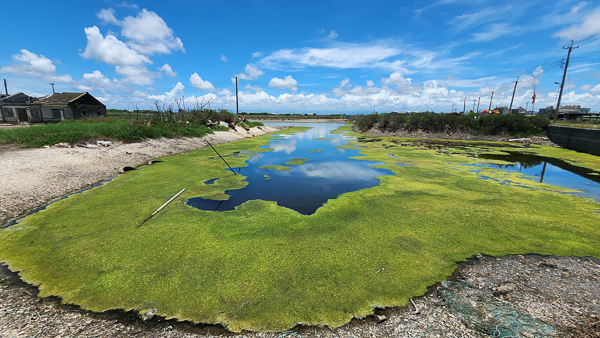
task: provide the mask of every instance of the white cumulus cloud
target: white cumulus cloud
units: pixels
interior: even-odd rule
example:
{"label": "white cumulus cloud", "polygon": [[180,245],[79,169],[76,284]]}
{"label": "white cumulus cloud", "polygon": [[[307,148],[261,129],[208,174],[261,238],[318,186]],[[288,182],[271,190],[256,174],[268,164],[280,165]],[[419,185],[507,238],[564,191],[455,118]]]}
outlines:
{"label": "white cumulus cloud", "polygon": [[203,80],[198,74],[199,73],[193,73],[190,77],[190,82],[192,85],[194,87],[201,90],[211,90],[215,89],[215,88],[211,82]]}
{"label": "white cumulus cloud", "polygon": [[121,41],[113,35],[109,34],[104,37],[97,26],[93,26],[91,27],[86,27],[84,31],[87,37],[87,44],[85,50],[80,55],[87,59],[95,59],[104,63],[116,66],[126,66],[141,65],[145,63],[153,63],[147,56],[142,55],[128,47],[125,43]]}
{"label": "white cumulus cloud", "polygon": [[328,36],[327,37],[331,39],[334,39],[338,37],[339,36],[337,32],[333,30],[328,34]]}
{"label": "white cumulus cloud", "polygon": [[411,83],[411,78],[405,78],[402,72],[401,71],[397,71],[390,74],[389,78],[383,78],[381,79],[382,83],[387,84],[394,84],[398,86],[403,86],[410,85]]}
{"label": "white cumulus cloud", "polygon": [[0,68],[0,72],[4,73],[23,74],[33,77],[43,78],[47,80],[59,82],[72,82],[72,79],[70,75],[59,75],[55,74],[56,70],[56,67],[51,60],[43,55],[34,53],[26,49],[21,49],[20,54],[16,54],[11,56],[13,63],[10,65]]}
{"label": "white cumulus cloud", "polygon": [[159,15],[152,11],[144,9],[135,16],[127,16],[122,20],[118,20],[115,16],[115,10],[111,8],[101,10],[97,13],[97,17],[105,24],[113,24],[121,27],[121,35],[127,39],[127,45],[137,52],[147,55],[158,54],[169,54],[173,51],[181,50],[185,52],[183,44],[180,38],[174,36],[174,32]]}
{"label": "white cumulus cloud", "polygon": [[181,82],[178,82],[170,91],[160,95],[147,95],[148,99],[155,100],[157,100],[165,102],[172,101],[179,98],[183,93],[183,91],[185,87]]}
{"label": "white cumulus cloud", "polygon": [[97,13],[97,17],[105,24],[112,24],[119,25],[120,21],[115,17],[115,10],[111,8],[106,8],[108,9],[102,9]]}
{"label": "white cumulus cloud", "polygon": [[[244,70],[244,73],[241,73],[236,75],[239,79],[246,80],[252,80],[257,78],[263,75],[265,73],[264,72],[255,66],[251,64],[247,64]],[[231,82],[235,83],[235,79],[233,77]]]}
{"label": "white cumulus cloud", "polygon": [[597,85],[589,90],[590,93],[594,95],[600,95],[600,84]]}
{"label": "white cumulus cloud", "polygon": [[173,31],[166,23],[163,19],[154,12],[143,9],[136,17],[130,16],[125,17],[121,22],[122,29],[121,34],[129,40],[127,43],[131,48],[141,53],[149,55],[157,53],[160,54],[168,54],[175,50],[185,51],[183,44],[180,38],[174,36]]}
{"label": "white cumulus cloud", "polygon": [[271,79],[268,85],[270,87],[284,89],[288,89],[292,91],[297,91],[297,84],[298,84],[297,80],[293,79],[291,75],[289,75],[282,79],[276,77]]}
{"label": "white cumulus cloud", "polygon": [[[600,7],[596,8],[596,9],[584,12],[587,14],[581,13],[577,14],[578,22],[572,25],[562,29],[554,34],[553,37],[557,37],[563,39],[563,40],[580,39],[600,31]],[[579,10],[574,11],[578,12]]]}
{"label": "white cumulus cloud", "polygon": [[220,55],[220,60],[225,63],[229,60],[228,59],[225,55],[221,54]]}
{"label": "white cumulus cloud", "polygon": [[177,74],[168,63],[167,63],[157,69],[163,71],[166,75],[172,77],[176,77],[177,75]]}
{"label": "white cumulus cloud", "polygon": [[257,86],[253,86],[249,84],[248,84],[244,87],[247,89],[255,92],[256,93],[264,93],[264,91],[261,87]]}
{"label": "white cumulus cloud", "polygon": [[116,85],[108,78],[98,70],[96,70],[91,73],[84,73],[81,80],[79,80],[76,86],[77,89],[82,90],[89,91],[97,89],[115,89]]}
{"label": "white cumulus cloud", "polygon": [[153,79],[161,75],[150,71],[147,67],[143,66],[116,66],[115,69],[116,72],[127,77],[125,79],[121,80],[123,83],[127,83],[137,85],[149,85],[153,83]]}

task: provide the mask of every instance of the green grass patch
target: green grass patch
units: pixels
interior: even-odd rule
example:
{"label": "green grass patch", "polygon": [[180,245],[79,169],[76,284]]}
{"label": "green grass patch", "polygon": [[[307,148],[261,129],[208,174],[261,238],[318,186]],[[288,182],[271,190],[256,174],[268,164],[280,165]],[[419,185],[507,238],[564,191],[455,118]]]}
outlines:
{"label": "green grass patch", "polygon": [[[61,142],[74,143],[82,141],[93,141],[99,139],[106,139],[124,141],[134,141],[147,138],[158,138],[162,137],[173,138],[178,136],[191,137],[201,137],[212,132],[211,128],[201,124],[171,123],[162,123],[138,121],[131,121],[116,119],[86,119],[84,120],[68,120],[58,123],[22,128],[15,128],[8,130],[0,130],[0,143],[11,143],[20,144],[30,147],[41,147],[47,145],[53,145]],[[225,126],[214,130],[228,129]]]}
{"label": "green grass patch", "polygon": [[[379,167],[391,170],[397,175],[380,177],[380,186],[344,194],[329,201],[313,215],[306,216],[266,201],[248,201],[233,211],[221,212],[203,211],[187,206],[185,200],[191,197],[226,196],[225,191],[245,187],[244,176],[225,171],[221,160],[208,148],[163,158],[164,162],[129,172],[102,186],[55,203],[9,228],[0,230],[0,261],[4,261],[26,281],[40,287],[40,297],[59,296],[63,301],[94,311],[117,309],[145,311],[156,307],[160,316],[205,323],[221,323],[231,330],[283,330],[298,324],[338,326],[371,314],[374,308],[407,305],[410,298],[424,294],[428,287],[450,276],[459,262],[479,253],[493,255],[537,253],[547,255],[600,256],[600,204],[591,200],[564,194],[551,186],[530,182],[531,189],[480,179],[464,165],[476,162],[459,151],[444,154],[424,147],[394,146],[396,139],[382,138],[375,142],[361,143],[359,159],[382,162]],[[524,151],[561,158],[593,170],[600,167],[599,157],[549,147],[536,147]],[[215,147],[224,156],[237,151],[261,152],[270,137],[264,136]],[[136,227],[157,208],[182,188],[188,190],[140,228]],[[227,159],[232,167],[243,167],[249,155],[241,154]],[[497,175],[520,183],[525,180],[517,173]],[[416,166],[402,168],[388,153]],[[204,185],[204,180],[220,177],[213,185]]]}
{"label": "green grass patch", "polygon": [[224,122],[230,126],[239,124],[248,128],[263,125],[259,122],[250,122],[246,124],[239,120],[236,115],[224,109],[215,110],[211,109],[191,110],[175,113],[171,110],[163,111],[141,111],[137,112],[111,111],[108,118],[96,119],[66,120],[59,123],[6,130],[0,130],[0,143],[13,143],[20,144],[30,147],[40,147],[62,142],[73,143],[94,141],[98,139],[106,139],[129,142],[147,138],[201,137],[214,131],[226,131],[230,129],[226,126],[222,126],[219,122]]}
{"label": "green grass patch", "polygon": [[250,128],[263,126],[265,125],[261,122],[256,122],[246,121],[248,122],[243,122]]}
{"label": "green grass patch", "polygon": [[289,171],[291,168],[287,166],[279,165],[270,165],[266,166],[261,166],[257,168],[260,169],[268,169],[282,171]]}
{"label": "green grass patch", "polygon": [[311,160],[310,159],[302,158],[294,158],[285,163],[287,165],[302,165],[306,162]]}

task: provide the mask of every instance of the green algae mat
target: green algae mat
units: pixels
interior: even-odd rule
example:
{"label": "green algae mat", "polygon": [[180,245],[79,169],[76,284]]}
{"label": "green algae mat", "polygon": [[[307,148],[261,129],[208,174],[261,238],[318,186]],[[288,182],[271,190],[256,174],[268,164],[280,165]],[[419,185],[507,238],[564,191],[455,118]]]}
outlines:
{"label": "green algae mat", "polygon": [[[227,199],[226,191],[245,187],[244,177],[224,170],[223,163],[210,148],[162,158],[164,162],[129,172],[100,187],[69,197],[0,231],[0,262],[5,262],[26,281],[40,287],[40,297],[53,296],[93,311],[120,309],[145,312],[156,308],[160,316],[205,323],[219,323],[231,330],[282,330],[301,324],[334,327],[371,314],[374,308],[407,305],[410,298],[424,294],[427,288],[451,275],[458,262],[477,254],[499,255],[532,253],[600,257],[600,202],[567,194],[569,190],[535,182],[517,173],[502,172],[488,168],[474,169],[468,165],[481,162],[469,155],[485,152],[500,152],[509,148],[496,147],[492,150],[469,143],[463,147],[438,149],[418,145],[408,146],[393,138],[379,138],[347,144],[346,148],[360,149],[362,159],[382,162],[378,167],[392,170],[396,175],[379,177],[380,186],[347,193],[329,201],[314,214],[306,216],[266,201],[252,200],[227,213],[202,211],[185,204],[185,199],[198,196],[215,199]],[[534,147],[522,151],[561,159],[599,174],[600,158],[551,147]],[[268,144],[269,135],[216,147],[223,156],[245,151],[256,153],[270,150],[259,147]],[[184,187],[185,192],[146,223],[138,227],[152,212]],[[225,157],[232,167],[244,167],[250,153]],[[220,176],[213,185],[203,182]],[[489,179],[481,179],[483,170]]]}

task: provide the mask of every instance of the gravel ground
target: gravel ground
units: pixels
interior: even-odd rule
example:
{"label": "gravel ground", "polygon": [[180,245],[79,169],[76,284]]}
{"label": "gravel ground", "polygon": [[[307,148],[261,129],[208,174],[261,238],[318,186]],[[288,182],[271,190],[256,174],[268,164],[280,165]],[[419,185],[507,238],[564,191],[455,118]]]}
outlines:
{"label": "gravel ground", "polygon": [[[480,324],[492,317],[489,313],[477,318],[465,317],[441,297],[445,289],[440,285],[432,286],[427,294],[413,300],[415,306],[376,310],[373,316],[355,320],[340,328],[298,326],[286,332],[257,333],[251,332],[236,334],[214,325],[197,325],[186,322],[168,321],[157,317],[144,321],[136,313],[117,311],[94,313],[82,310],[75,306],[61,304],[58,298],[37,298],[38,289],[21,281],[17,275],[0,264],[0,337],[257,337],[498,337],[495,332],[482,333]],[[524,256],[518,255],[497,258],[480,255],[460,265],[450,280],[467,282],[472,286],[461,291],[461,295],[475,308],[482,308],[481,299],[487,299],[552,326],[559,332],[552,337],[600,337],[600,261],[591,258]],[[24,149],[0,146],[0,224],[32,207],[38,206],[54,198],[95,183],[121,171],[124,166],[136,167],[154,158],[195,149],[206,145],[204,139],[149,140],[140,143],[115,145],[109,147]],[[222,143],[266,132],[265,127],[250,134],[225,132],[209,136],[214,143]],[[516,333],[512,337],[533,337]]]}

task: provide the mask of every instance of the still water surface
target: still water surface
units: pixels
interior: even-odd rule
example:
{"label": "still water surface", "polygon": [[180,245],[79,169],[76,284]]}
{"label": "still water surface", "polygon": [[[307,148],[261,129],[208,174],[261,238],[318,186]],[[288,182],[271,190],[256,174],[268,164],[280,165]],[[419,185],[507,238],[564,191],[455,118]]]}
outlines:
{"label": "still water surface", "polygon": [[[277,202],[278,205],[295,210],[304,215],[311,215],[329,199],[333,199],[344,193],[371,187],[380,184],[376,176],[395,175],[389,170],[371,167],[383,163],[353,159],[348,157],[361,156],[357,149],[341,149],[336,146],[344,145],[354,138],[331,132],[342,125],[337,123],[285,123],[290,125],[313,127],[309,130],[289,135],[283,134],[278,136],[266,147],[274,150],[251,155],[247,161],[248,167],[241,168],[241,174],[245,176],[248,184],[244,189],[226,191],[230,198],[225,201],[212,200],[199,197],[187,199],[187,204],[202,210],[223,211],[232,210],[246,201],[258,199]],[[276,165],[290,167],[288,171],[259,168],[260,167]],[[293,159],[309,159],[301,165],[291,165],[285,164]],[[214,183],[213,179],[204,184]]]}
{"label": "still water surface", "polygon": [[504,154],[481,154],[478,158],[493,160],[498,160],[507,162],[507,164],[481,164],[489,167],[507,171],[518,172],[524,175],[523,177],[542,183],[565,188],[574,189],[579,191],[576,195],[593,199],[600,202],[600,176],[592,170],[574,165],[558,159],[514,152],[507,152]]}

